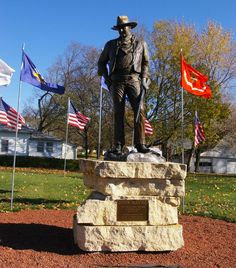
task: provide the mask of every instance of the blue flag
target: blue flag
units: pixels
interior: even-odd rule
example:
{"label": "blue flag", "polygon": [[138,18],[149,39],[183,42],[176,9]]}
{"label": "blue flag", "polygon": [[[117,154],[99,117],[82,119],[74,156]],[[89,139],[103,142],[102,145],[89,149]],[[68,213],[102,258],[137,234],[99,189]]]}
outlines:
{"label": "blue flag", "polygon": [[106,90],[109,91],[108,86],[107,86],[104,78],[102,75],[101,80],[101,87]]}
{"label": "blue flag", "polygon": [[[106,90],[109,91],[109,89],[105,81],[105,79],[103,75],[101,78],[101,87]],[[108,74],[109,74],[109,65],[107,64],[106,66]]]}
{"label": "blue flag", "polygon": [[64,94],[65,88],[62,86],[52,83],[50,83],[46,82],[42,76],[38,71],[36,67],[28,56],[23,50],[22,52],[22,64],[23,64],[20,76],[20,80],[28,83],[45,91],[47,91],[59,94]]}

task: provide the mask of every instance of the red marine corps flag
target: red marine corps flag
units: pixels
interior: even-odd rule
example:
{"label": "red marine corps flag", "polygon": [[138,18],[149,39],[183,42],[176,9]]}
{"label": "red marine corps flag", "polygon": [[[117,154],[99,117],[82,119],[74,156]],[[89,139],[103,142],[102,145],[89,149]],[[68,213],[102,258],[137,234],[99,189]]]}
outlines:
{"label": "red marine corps flag", "polygon": [[192,67],[191,65],[187,64],[183,57],[181,52],[181,86],[186,90],[192,94],[196,95],[200,97],[210,99],[212,95],[210,88],[206,83],[208,81],[208,77],[204,75]]}

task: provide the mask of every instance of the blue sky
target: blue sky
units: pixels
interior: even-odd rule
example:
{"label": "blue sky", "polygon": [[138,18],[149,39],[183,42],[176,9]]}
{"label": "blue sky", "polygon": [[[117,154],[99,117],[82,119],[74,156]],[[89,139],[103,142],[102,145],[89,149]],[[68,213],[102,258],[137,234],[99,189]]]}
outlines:
{"label": "blue sky", "polygon": [[[94,46],[98,48],[102,48],[106,41],[117,37],[117,33],[110,28],[116,24],[116,19],[118,15],[128,15],[131,20],[135,20],[140,24],[145,26],[148,30],[152,30],[154,23],[159,20],[168,19],[194,24],[199,31],[206,25],[208,21],[213,21],[220,24],[224,30],[229,30],[233,32],[233,37],[236,42],[236,0],[203,0],[193,1],[181,0],[177,1],[173,0],[166,1],[162,0],[83,0],[41,0],[37,1],[29,0],[0,0],[0,21],[1,29],[0,58],[9,64],[16,71],[13,76],[11,84],[7,87],[0,87],[0,94],[8,104],[16,108],[19,85],[19,80],[21,60],[21,52],[22,44],[25,43],[25,50],[38,69],[43,75],[47,73],[47,69],[53,64],[58,56],[63,54],[67,46],[73,41],[78,42],[87,46]],[[34,96],[35,88],[28,84],[22,83],[20,110],[21,112],[26,102]]]}

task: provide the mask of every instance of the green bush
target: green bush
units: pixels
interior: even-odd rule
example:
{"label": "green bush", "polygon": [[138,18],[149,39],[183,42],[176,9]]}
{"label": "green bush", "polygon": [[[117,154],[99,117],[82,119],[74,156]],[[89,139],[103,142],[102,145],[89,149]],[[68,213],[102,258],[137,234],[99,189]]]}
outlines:
{"label": "green bush", "polygon": [[[21,156],[17,156],[16,159],[16,167],[26,167],[39,168],[60,169],[64,169],[64,159],[50,158],[41,157]],[[0,156],[0,166],[12,166],[13,164],[13,156],[1,155]],[[79,169],[79,161],[77,160],[67,160],[66,163],[66,170],[74,171],[78,171]]]}

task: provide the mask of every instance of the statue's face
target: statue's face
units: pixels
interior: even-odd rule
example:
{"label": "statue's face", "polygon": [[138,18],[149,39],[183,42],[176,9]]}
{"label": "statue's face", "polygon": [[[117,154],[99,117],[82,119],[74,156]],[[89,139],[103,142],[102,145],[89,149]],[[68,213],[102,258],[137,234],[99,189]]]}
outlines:
{"label": "statue's face", "polygon": [[119,28],[119,33],[122,38],[125,38],[131,35],[131,27],[129,26],[126,26]]}

